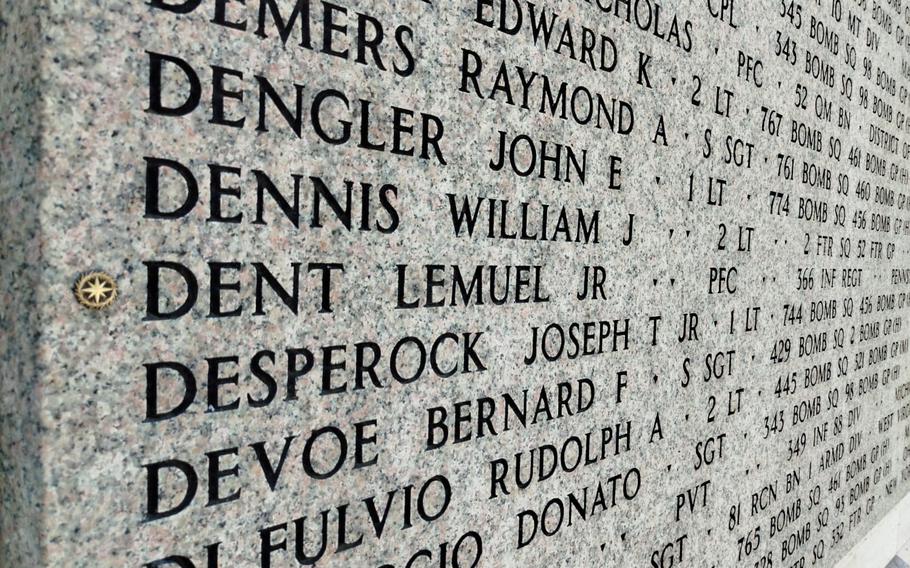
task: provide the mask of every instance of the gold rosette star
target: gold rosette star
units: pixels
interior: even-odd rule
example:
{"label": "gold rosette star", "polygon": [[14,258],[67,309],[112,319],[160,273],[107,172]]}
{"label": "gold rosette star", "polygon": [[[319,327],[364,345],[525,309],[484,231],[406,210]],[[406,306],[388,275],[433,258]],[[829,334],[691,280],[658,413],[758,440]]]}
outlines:
{"label": "gold rosette star", "polygon": [[93,272],[81,276],[76,283],[74,290],[76,297],[80,304],[88,308],[95,309],[103,309],[108,307],[115,301],[117,294],[117,287],[113,277],[106,273],[102,272]]}

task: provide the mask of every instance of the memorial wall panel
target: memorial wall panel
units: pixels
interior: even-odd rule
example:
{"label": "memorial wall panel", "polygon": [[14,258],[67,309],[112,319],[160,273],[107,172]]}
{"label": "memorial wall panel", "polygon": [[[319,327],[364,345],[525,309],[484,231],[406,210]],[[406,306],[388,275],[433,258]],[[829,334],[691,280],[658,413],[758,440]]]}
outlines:
{"label": "memorial wall panel", "polygon": [[904,0],[336,0],[46,0],[24,3],[1,0],[4,264],[0,473],[0,555],[13,566],[480,568],[484,567],[831,567],[908,492],[910,477],[910,331],[903,320],[910,305],[910,4]]}

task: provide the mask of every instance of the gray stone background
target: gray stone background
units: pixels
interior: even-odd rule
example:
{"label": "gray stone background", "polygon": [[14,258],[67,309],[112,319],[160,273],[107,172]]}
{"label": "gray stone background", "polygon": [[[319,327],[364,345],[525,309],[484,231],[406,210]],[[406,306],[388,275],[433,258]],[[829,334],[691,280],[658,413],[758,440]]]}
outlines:
{"label": "gray stone background", "polygon": [[[224,3],[231,18],[249,20],[246,32],[212,24],[216,2],[206,0],[183,16],[134,0],[0,2],[3,253],[0,555],[12,566],[141,566],[177,554],[205,567],[204,546],[220,542],[220,566],[260,566],[260,530],[286,522],[288,552],[274,554],[273,566],[295,566],[293,519],[329,511],[333,528],[345,503],[349,535],[364,534],[363,544],[337,553],[337,527],[328,531],[328,551],[317,566],[403,566],[421,548],[434,554],[472,530],[483,538],[481,566],[830,566],[907,491],[906,355],[890,351],[908,337],[903,325],[891,335],[802,358],[795,355],[800,336],[843,329],[905,316],[905,307],[860,314],[863,297],[906,293],[906,283],[892,284],[892,270],[906,268],[907,240],[897,221],[910,222],[896,202],[907,190],[906,160],[902,158],[906,96],[885,94],[874,84],[880,68],[905,91],[908,7],[904,3],[805,1],[782,2],[735,2],[726,18],[711,16],[716,2],[663,2],[659,28],[691,21],[690,51],[583,0],[536,2],[537,6],[614,39],[620,57],[615,72],[602,73],[533,43],[527,24],[515,37],[476,23],[477,1],[354,1],[343,4],[349,35],[356,27],[355,12],[371,15],[391,34],[398,25],[412,28],[416,70],[408,77],[282,41],[254,34],[259,1]],[[321,397],[315,371],[299,382],[299,401],[221,413],[205,412],[205,358],[346,344],[349,366],[354,342],[377,341],[386,353],[401,336],[435,337],[445,333],[482,332],[483,372]],[[270,132],[256,132],[256,74],[270,79],[288,104],[301,84],[305,110],[314,93],[329,88],[372,102],[381,114],[394,104],[442,117],[446,164],[318,141],[306,110],[299,139],[269,107]],[[293,228],[271,207],[269,225],[250,224],[256,207],[253,168],[270,173],[286,192],[293,174],[323,177],[339,193],[345,180],[396,184],[400,227],[392,234],[346,230],[339,222]],[[587,412],[426,452],[427,408],[546,387],[583,378],[594,380],[598,397]],[[503,60],[519,94],[516,66],[631,103],[636,121],[628,136],[578,124],[459,90],[463,48],[482,56],[487,93]],[[395,309],[398,264],[485,265],[542,265],[547,303]],[[446,193],[600,211],[599,244],[458,238],[451,227]],[[632,422],[630,451],[490,500],[490,461],[626,421]],[[197,310],[175,321],[146,320],[148,261],[180,262],[204,278],[208,261],[240,262],[242,317],[209,318],[205,283]],[[642,475],[638,494],[518,549],[518,515],[635,467]],[[523,363],[533,325],[630,319],[629,350],[530,366]],[[564,183],[489,169],[501,129],[588,150],[587,181]],[[378,465],[341,471],[327,481],[308,478],[299,464],[300,443],[315,429],[332,425],[351,433],[354,422],[377,420]],[[319,313],[317,278],[302,276],[300,312],[293,315],[267,294],[266,316],[254,316],[253,261],[266,264],[287,284],[293,262],[339,262],[346,268],[332,291],[333,312]],[[376,536],[361,500],[419,484],[437,474],[451,482],[452,502],[439,520],[406,526],[398,500],[381,537]],[[146,217],[146,156],[177,159],[198,177],[201,200],[189,215],[176,221]],[[200,107],[187,117],[149,113],[149,51],[180,57],[198,71],[204,85]],[[161,423],[146,421],[146,363],[183,361],[199,379],[198,401],[183,415]],[[187,509],[166,519],[147,521],[147,464],[171,459],[187,460],[200,473],[199,493]],[[248,219],[239,224],[210,223],[210,162],[242,167],[241,198],[225,201]],[[212,65],[243,71],[244,102],[230,101],[229,112],[248,121],[242,129],[211,125]],[[96,268],[115,276],[121,292],[115,307],[96,313],[76,304],[70,288],[79,274]],[[238,473],[224,481],[223,492],[243,490],[237,501],[205,507],[206,452],[238,446]],[[777,379],[848,356],[848,375],[780,398],[773,393]],[[298,437],[274,492],[263,478],[249,444],[265,441],[272,457],[292,434]],[[850,148],[886,155],[901,171],[894,181],[850,164]],[[718,224],[754,228],[751,252],[717,251]],[[605,301],[575,300],[584,265],[606,268]],[[822,268],[862,268],[861,288],[819,290]],[[751,169],[723,163],[723,140],[729,135],[754,144]],[[716,382],[700,379],[705,355],[735,350],[732,372]],[[848,131],[814,116],[816,95],[852,113]],[[711,267],[737,267],[736,294],[709,294]],[[820,153],[789,142],[793,119],[823,132]],[[761,307],[758,331],[728,333],[729,312]],[[831,170],[831,190],[800,184],[801,163],[817,163]],[[830,88],[804,71],[807,48],[833,68],[838,81]],[[723,458],[696,471],[698,444],[724,434]],[[819,235],[853,242],[851,259],[817,255]],[[825,452],[860,433],[859,446],[826,472],[819,471]],[[899,155],[888,154],[868,141],[872,123],[900,138]],[[800,197],[827,202],[824,224],[797,219]],[[710,480],[705,503],[676,517],[678,497]],[[809,323],[809,303],[833,298],[839,304],[836,320]],[[856,196],[861,179],[894,190],[895,205]],[[857,258],[858,240],[895,244],[893,258]],[[813,17],[840,37],[836,56],[809,35]],[[878,365],[854,371],[855,356],[885,342],[890,356]],[[793,427],[793,407],[819,395],[824,412]],[[675,340],[683,313],[700,314],[698,342]],[[707,421],[711,396],[721,407],[742,387],[742,410]],[[888,234],[854,226],[855,213],[889,215]],[[722,208],[705,202],[708,177],[729,181]],[[739,52],[762,61],[761,88],[742,75]],[[777,483],[776,500],[754,516],[749,513],[752,497]],[[713,112],[715,88],[735,92],[729,118]],[[769,534],[773,516],[797,506],[801,514],[774,537]],[[762,106],[783,114],[779,136],[762,130]],[[779,178],[776,154],[793,155],[797,173],[793,182]],[[785,364],[770,363],[775,343],[790,338],[795,353]],[[770,190],[789,194],[790,215],[772,215]],[[621,189],[609,189],[609,155],[622,157]],[[784,305],[804,304],[803,323],[783,325]],[[783,410],[785,431],[764,437],[765,420]],[[776,53],[779,38],[798,45],[795,66]],[[638,82],[639,52],[651,57],[650,88]],[[799,269],[814,268],[815,290],[798,290]],[[244,362],[235,393],[244,397],[254,383]],[[321,38],[323,3],[313,1],[313,38]],[[892,121],[873,115],[875,96],[893,107]],[[789,449],[802,432],[810,439],[805,451],[790,459]],[[649,316],[663,317],[656,346],[651,344]],[[302,219],[309,220],[310,186],[301,186]],[[827,157],[830,136],[841,139],[841,160]],[[622,244],[629,215],[635,215],[636,231],[628,247]],[[617,373],[629,377],[621,403],[615,401]],[[172,478],[162,489],[173,502],[183,486]],[[801,484],[787,495],[783,489],[791,472],[800,472]],[[813,430],[828,424],[828,441],[812,445]],[[183,293],[178,280],[163,288],[172,303]],[[862,379],[875,373],[878,387],[858,395]],[[798,84],[807,87],[808,109],[797,108]],[[848,31],[848,12],[861,19],[858,38]],[[849,175],[848,195],[837,194],[838,173]],[[165,97],[186,95],[171,75]],[[865,456],[866,465],[850,483],[846,471]],[[859,420],[834,436],[835,419],[847,424],[852,410]],[[704,157],[705,129],[712,129],[713,153]],[[845,297],[854,299],[854,317],[841,316]],[[738,504],[743,518],[731,531],[728,517]],[[842,77],[852,78],[852,99],[841,94]],[[662,120],[668,145],[652,142]],[[845,207],[845,226],[833,223],[837,205]],[[690,174],[697,180],[695,200],[687,200]],[[856,50],[856,70],[848,65],[847,43]],[[702,106],[691,104],[698,75]],[[663,435],[650,439],[659,414]],[[686,357],[694,376],[684,387]],[[836,388],[839,407],[825,407]],[[336,107],[333,126],[348,116]],[[287,15],[295,3],[275,2]],[[853,490],[868,475],[868,491]],[[389,136],[378,124],[371,134]]]}

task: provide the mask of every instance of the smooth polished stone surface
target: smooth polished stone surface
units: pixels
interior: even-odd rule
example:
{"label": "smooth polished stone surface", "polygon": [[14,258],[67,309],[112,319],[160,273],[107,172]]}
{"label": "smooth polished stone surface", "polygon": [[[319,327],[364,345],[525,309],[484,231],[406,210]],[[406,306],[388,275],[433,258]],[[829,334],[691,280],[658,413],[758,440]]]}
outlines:
{"label": "smooth polished stone surface", "polygon": [[[0,0],[3,242],[0,445],[0,557],[27,566],[540,568],[555,566],[832,567],[906,495],[910,473],[910,380],[907,372],[910,232],[908,107],[910,5],[893,1],[413,0],[146,0]],[[119,293],[110,308],[90,310],[73,295],[80,276],[97,271],[111,275]]]}

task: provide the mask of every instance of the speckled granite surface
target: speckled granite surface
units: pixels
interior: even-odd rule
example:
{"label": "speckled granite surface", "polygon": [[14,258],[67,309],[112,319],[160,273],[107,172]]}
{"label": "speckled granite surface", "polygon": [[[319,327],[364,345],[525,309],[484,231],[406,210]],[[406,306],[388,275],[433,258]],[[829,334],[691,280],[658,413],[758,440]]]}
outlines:
{"label": "speckled granite surface", "polygon": [[[665,2],[663,27],[678,16],[678,36],[657,37],[584,1],[541,2],[578,25],[585,23],[616,40],[618,67],[607,72],[532,45],[527,29],[515,38],[474,22],[477,2],[349,1],[340,37],[360,28],[371,39],[380,21],[385,39],[380,56],[344,41],[335,56],[297,45],[303,40],[279,41],[269,15],[267,38],[256,34],[257,3],[203,1],[198,10],[182,15],[135,0],[0,0],[3,246],[0,441],[0,550],[4,566],[141,566],[180,555],[201,567],[216,542],[221,566],[266,566],[263,541],[288,549],[269,553],[273,566],[296,566],[319,549],[319,520],[327,522],[327,548],[317,567],[399,567],[423,548],[437,561],[463,541],[463,558],[482,556],[478,567],[648,566],[669,544],[694,567],[757,565],[759,550],[782,567],[781,549],[796,526],[761,542],[747,562],[736,541],[800,498],[804,508],[823,477],[809,481],[808,464],[823,461],[826,444],[791,463],[786,436],[761,437],[768,410],[794,406],[771,397],[778,369],[767,363],[775,340],[789,335],[780,322],[782,302],[819,299],[796,291],[798,268],[847,267],[853,263],[803,255],[804,223],[768,213],[768,191],[781,185],[773,159],[780,150],[810,159],[816,155],[765,136],[758,115],[765,104],[792,115],[792,90],[808,80],[775,57],[775,27],[810,42],[783,24],[776,1],[737,4],[738,30],[710,16],[704,2]],[[593,409],[430,451],[426,446],[428,409],[504,393],[561,396],[558,384],[590,378],[596,389]],[[449,217],[449,194],[601,212],[598,243],[524,241],[456,236]],[[410,309],[397,305],[397,265],[411,265],[407,299],[421,297],[420,265],[543,265],[542,302]],[[460,77],[468,49],[484,60],[483,90],[495,91],[495,69],[504,59],[517,94],[522,65],[556,81],[579,82],[634,107],[634,123],[599,129],[523,108],[521,97],[475,97]],[[608,451],[601,463],[491,497],[491,462],[629,423],[629,451]],[[501,130],[569,144],[589,151],[585,184],[528,178],[489,168]],[[532,325],[629,319],[629,347],[590,357],[526,364]],[[201,77],[200,108],[185,118],[153,112],[150,69],[162,56],[180,58]],[[598,511],[520,547],[520,511],[542,510],[550,500],[590,486],[592,502],[598,482],[611,489]],[[180,220],[148,213],[149,164],[154,160],[178,160],[198,181],[199,203]],[[176,320],[157,320],[149,304],[149,263],[180,263],[200,279],[198,306]],[[195,400],[179,417],[155,419],[149,409],[149,367],[177,362],[198,380]],[[472,372],[427,371],[419,380],[392,382],[387,357],[402,337],[431,341],[448,333],[439,353]],[[351,440],[343,466],[326,480],[308,474],[301,455],[312,432],[333,426]],[[729,509],[776,483],[800,466],[806,485],[730,531]],[[373,216],[365,220],[356,204],[352,230],[331,216],[328,199],[321,204],[326,223],[313,227],[314,176],[338,195],[370,196]],[[88,311],[72,299],[73,280],[90,269],[114,275],[121,297],[108,311]],[[738,353],[729,386],[683,385],[683,362],[731,350]],[[756,149],[754,168],[739,169],[702,153],[707,129],[749,137]],[[171,467],[160,478],[161,519],[150,513],[150,467],[170,460],[187,461],[198,475],[198,488],[185,510],[175,511],[187,484]],[[265,173],[286,197],[299,182],[301,217],[296,227],[267,196],[261,224],[257,219],[257,171]],[[884,408],[896,407],[893,384],[863,398],[862,430],[870,447],[891,436],[878,431]],[[292,116],[297,88],[301,93],[301,135],[296,135],[273,103],[260,126],[258,75],[270,80]],[[907,260],[906,237],[895,237],[900,255],[886,264],[864,260],[864,295],[890,291],[891,270]],[[757,228],[752,252],[738,259],[716,249],[719,222]],[[721,211],[686,199],[692,171],[700,183],[718,175],[732,182]],[[300,300],[293,314],[267,282],[258,313],[254,262],[268,266],[287,293],[298,269]],[[212,262],[243,263],[224,271],[224,313],[241,305],[242,315],[213,318],[210,298]],[[753,335],[725,334],[727,313],[758,306],[769,316]],[[193,92],[172,60],[164,64],[162,101],[172,109]],[[708,295],[710,269],[736,264],[740,287],[734,299]],[[826,567],[868,526],[862,523],[837,539],[812,516],[810,533],[827,542]],[[602,301],[576,301],[582,267],[596,265],[606,270]],[[740,48],[764,59],[763,90],[744,86],[736,71]],[[315,368],[288,394],[287,350],[310,349]],[[712,422],[708,405],[743,387],[747,401],[739,413]],[[171,168],[162,182],[162,212],[177,210],[186,188]],[[392,105],[414,111],[399,154],[393,154]],[[691,311],[701,313],[701,344],[676,341],[680,318]],[[161,408],[176,408],[183,394],[172,366],[159,386]],[[382,389],[355,368],[372,356],[371,341],[383,352]],[[161,309],[175,309],[186,291],[171,271],[161,287]],[[315,92],[340,91],[328,99],[323,140],[309,111]],[[332,470],[334,434],[324,434],[314,451],[316,472]],[[704,470],[702,444],[723,434],[727,443],[724,460]],[[716,87],[738,90],[730,119],[712,115]],[[889,478],[900,478],[906,436],[900,433],[888,448]],[[818,188],[792,187],[793,196],[815,194],[858,210],[859,204]],[[223,74],[224,117],[212,108],[212,84]],[[266,406],[266,381],[253,370],[258,363],[279,378]],[[692,107],[693,73],[704,83],[704,108]],[[710,499],[680,516],[679,497],[696,504],[710,480]],[[358,121],[367,107],[386,120],[359,131]],[[790,562],[819,553],[804,535]],[[637,67],[642,54],[654,57],[647,88]],[[905,477],[880,504],[881,512],[908,488]],[[446,129],[437,148],[420,144],[442,133],[428,115],[441,117]],[[480,366],[458,351],[475,337]],[[655,346],[650,339],[654,314],[667,322]],[[623,156],[621,182],[612,176],[610,155]],[[630,214],[639,228],[629,245],[622,244]],[[859,124],[843,138],[862,146],[865,132]],[[345,132],[345,120],[355,134],[346,144],[325,143]],[[406,370],[418,364],[411,344],[402,356]],[[826,225],[812,234],[860,235]],[[814,504],[834,509],[838,489]],[[875,59],[899,73],[884,48]],[[806,2],[805,17],[831,9]],[[668,146],[653,143],[663,126]],[[882,367],[905,366],[905,354]],[[385,139],[385,151],[363,149]],[[353,454],[359,431],[364,454]],[[426,487],[423,508],[412,501]],[[242,213],[241,223],[217,222]],[[801,330],[827,330],[828,321]],[[825,353],[810,363],[837,360]]]}
{"label": "speckled granite surface", "polygon": [[35,47],[41,43],[39,19],[42,12],[40,3],[0,2],[0,44],[3,56],[0,60],[0,98],[3,102],[0,118],[0,271],[0,429],[0,552],[5,559],[1,564],[24,563],[43,558],[46,539],[44,528],[44,462],[40,456],[44,434],[40,417],[41,386],[37,352],[41,334],[39,311],[41,224],[39,209],[47,188],[40,175],[43,102],[39,71],[42,52]]}

